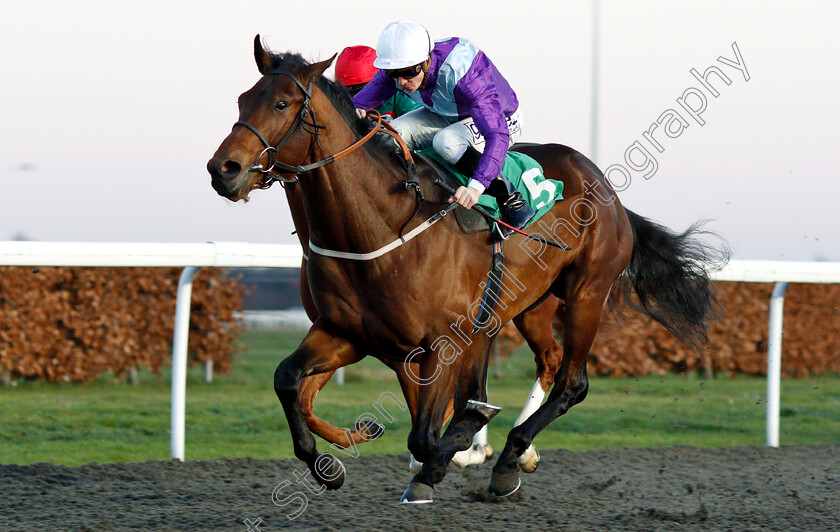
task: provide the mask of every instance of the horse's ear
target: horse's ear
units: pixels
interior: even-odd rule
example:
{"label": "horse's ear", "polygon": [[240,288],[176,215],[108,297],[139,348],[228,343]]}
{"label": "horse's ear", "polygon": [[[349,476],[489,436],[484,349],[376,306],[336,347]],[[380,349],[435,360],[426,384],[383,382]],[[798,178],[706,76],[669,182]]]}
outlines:
{"label": "horse's ear", "polygon": [[256,34],[254,41],[254,53],[259,72],[264,75],[274,67],[274,61],[272,55],[264,48],[259,34]]}
{"label": "horse's ear", "polygon": [[323,74],[336,58],[337,54],[335,54],[327,60],[316,63],[311,64],[309,68],[309,72],[310,76],[313,81],[315,80]]}

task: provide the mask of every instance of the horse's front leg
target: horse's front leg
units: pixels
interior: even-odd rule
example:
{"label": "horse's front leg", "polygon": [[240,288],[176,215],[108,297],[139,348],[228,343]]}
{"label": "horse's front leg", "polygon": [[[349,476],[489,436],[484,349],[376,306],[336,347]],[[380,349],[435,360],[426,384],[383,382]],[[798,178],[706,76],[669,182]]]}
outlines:
{"label": "horse's front leg", "polygon": [[[417,416],[420,387],[421,387],[416,376],[419,375],[419,364],[415,362],[409,363],[387,359],[381,360],[395,372],[409,410],[412,423],[413,424]],[[413,454],[410,456],[409,469],[412,475],[419,473],[423,464],[417,460]],[[453,412],[452,399],[447,404],[443,422],[444,424],[452,418]]]}
{"label": "horse's front leg", "polygon": [[349,341],[325,331],[317,320],[298,348],[278,365],[274,377],[275,391],[283,407],[289,425],[294,447],[295,456],[306,463],[316,481],[330,489],[338,489],[344,482],[344,467],[337,458],[329,454],[318,454],[315,441],[306,424],[299,397],[301,379],[306,376],[329,372],[346,365],[354,363],[364,357],[364,353]]}
{"label": "horse's front leg", "polygon": [[[448,464],[456,453],[470,448],[473,437],[500,409],[486,403],[486,392],[487,356],[490,340],[479,336],[470,350],[461,354],[456,363],[440,367],[440,374],[434,382],[421,386],[418,416],[409,439],[409,447],[414,455],[423,461],[423,469],[412,479],[401,500],[402,504],[432,503],[434,491],[433,487],[444,478]],[[443,437],[439,437],[445,411],[449,398],[453,396],[454,415]],[[440,420],[437,424],[423,422],[427,414],[429,419]],[[426,358],[436,360],[434,354]]]}
{"label": "horse's front leg", "polygon": [[353,447],[355,444],[376,439],[384,433],[384,426],[377,422],[369,421],[365,424],[356,423],[352,428],[340,428],[318,417],[314,411],[314,401],[318,393],[329,381],[335,371],[330,371],[325,373],[307,376],[302,378],[299,389],[299,398],[302,410],[307,426],[311,432],[331,443],[343,448]]}
{"label": "horse's front leg", "polygon": [[[402,504],[432,503],[434,491],[434,478],[442,478],[443,474],[431,474],[427,470],[435,464],[430,463],[438,453],[440,437],[448,405],[451,399],[458,373],[458,362],[440,360],[437,352],[432,351],[426,343],[422,357],[411,358],[406,361],[405,369],[410,380],[416,385],[418,393],[417,407],[408,439],[408,447],[413,457],[423,463],[423,469],[412,480],[401,498]],[[416,366],[408,365],[413,360],[420,363]]]}
{"label": "horse's front leg", "polygon": [[487,404],[487,393],[486,389],[489,358],[489,349],[493,339],[485,334],[474,337],[473,348],[462,356],[457,386],[453,395],[453,408],[456,413],[441,440],[440,451],[437,458],[445,461],[447,466],[453,455],[470,448],[476,434],[499,412],[500,408]]}

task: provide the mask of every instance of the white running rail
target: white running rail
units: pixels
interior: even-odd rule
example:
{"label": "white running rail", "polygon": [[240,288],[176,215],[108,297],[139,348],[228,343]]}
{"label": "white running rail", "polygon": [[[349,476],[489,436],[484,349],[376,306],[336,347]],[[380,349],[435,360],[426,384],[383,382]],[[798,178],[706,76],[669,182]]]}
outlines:
{"label": "white running rail", "polygon": [[[0,266],[172,267],[184,267],[178,288],[173,346],[171,437],[171,458],[184,461],[184,439],[187,350],[192,281],[199,267],[299,267],[303,258],[299,245],[287,245],[213,242],[205,243],[87,243],[57,242],[0,242]],[[718,281],[751,282],[777,282],[772,296],[769,321],[767,407],[767,446],[778,447],[780,378],[783,310],[784,296],[788,283],[840,283],[840,263],[809,262],[749,261],[734,260],[711,277]]]}
{"label": "white running rail", "polygon": [[770,307],[768,339],[767,393],[766,423],[766,446],[779,447],[779,417],[784,296],[789,283],[840,283],[840,263],[816,262],[752,261],[731,261],[722,271],[713,274],[712,279],[719,281],[748,282],[776,282],[771,298]]}

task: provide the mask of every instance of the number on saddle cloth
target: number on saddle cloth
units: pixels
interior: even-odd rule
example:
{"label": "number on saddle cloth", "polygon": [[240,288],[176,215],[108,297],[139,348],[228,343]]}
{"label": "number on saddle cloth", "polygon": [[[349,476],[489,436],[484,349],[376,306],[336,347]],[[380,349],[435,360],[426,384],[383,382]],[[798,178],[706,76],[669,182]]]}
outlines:
{"label": "number on saddle cloth", "polygon": [[[562,199],[563,186],[562,182],[545,178],[542,168],[536,160],[520,152],[508,152],[501,172],[512,182],[536,213],[528,225],[532,224],[550,209],[556,201]],[[420,157],[431,165],[442,179],[453,188],[469,183],[469,178],[460,173],[456,169],[437,154],[433,147],[416,152]],[[468,234],[489,230],[490,226],[486,219],[474,210],[456,209],[455,214],[462,231]],[[482,194],[477,202],[492,214],[500,216],[499,208],[495,198],[487,194]]]}

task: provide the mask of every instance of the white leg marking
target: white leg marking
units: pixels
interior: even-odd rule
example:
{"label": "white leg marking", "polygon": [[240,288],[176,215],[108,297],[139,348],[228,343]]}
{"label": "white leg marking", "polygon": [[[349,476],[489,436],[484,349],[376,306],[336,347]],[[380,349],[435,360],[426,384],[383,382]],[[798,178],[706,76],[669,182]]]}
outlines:
{"label": "white leg marking", "polygon": [[487,445],[487,425],[485,425],[477,432],[473,439],[473,443],[477,445]]}
{"label": "white leg marking", "polygon": [[515,422],[514,426],[518,426],[528,419],[540,406],[545,396],[545,391],[542,390],[539,379],[537,379],[531,390],[529,397],[521,413]]}
{"label": "white leg marking", "polygon": [[412,454],[410,457],[409,469],[410,473],[414,475],[418,474],[421,470],[423,465],[421,462],[417,461]]}

